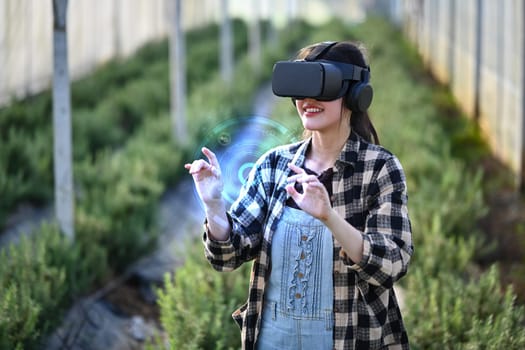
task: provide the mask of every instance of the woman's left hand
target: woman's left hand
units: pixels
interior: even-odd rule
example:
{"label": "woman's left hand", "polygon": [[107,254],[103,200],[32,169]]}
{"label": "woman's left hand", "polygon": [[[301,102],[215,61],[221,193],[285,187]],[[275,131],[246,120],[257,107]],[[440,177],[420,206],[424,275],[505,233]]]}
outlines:
{"label": "woman's left hand", "polygon": [[[324,186],[315,175],[310,175],[305,172],[305,170],[291,163],[287,166],[296,173],[288,178],[288,184],[286,187],[287,192],[301,209],[314,217],[322,221],[326,221],[329,217],[330,213],[332,209],[328,192]],[[294,186],[295,182],[302,183],[303,193],[299,193]]]}

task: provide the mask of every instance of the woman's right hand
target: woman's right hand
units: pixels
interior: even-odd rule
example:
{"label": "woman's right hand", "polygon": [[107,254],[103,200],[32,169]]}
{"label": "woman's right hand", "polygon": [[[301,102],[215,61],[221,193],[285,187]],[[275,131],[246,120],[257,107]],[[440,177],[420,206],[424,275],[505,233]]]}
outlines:
{"label": "woman's right hand", "polygon": [[193,178],[195,186],[201,200],[207,208],[218,206],[222,204],[222,200],[223,182],[222,182],[220,166],[216,156],[212,151],[205,147],[202,148],[202,153],[207,157],[208,161],[202,159],[194,160],[191,164],[189,163],[185,164],[185,168],[189,171]]}
{"label": "woman's right hand", "polygon": [[215,154],[207,148],[203,146],[202,151],[209,161],[207,163],[204,159],[195,160],[190,164],[185,164],[185,167],[192,176],[199,196],[205,207],[210,237],[219,241],[224,241],[228,238],[231,228],[226,212],[224,203],[222,199],[223,182],[222,182],[220,166]]}

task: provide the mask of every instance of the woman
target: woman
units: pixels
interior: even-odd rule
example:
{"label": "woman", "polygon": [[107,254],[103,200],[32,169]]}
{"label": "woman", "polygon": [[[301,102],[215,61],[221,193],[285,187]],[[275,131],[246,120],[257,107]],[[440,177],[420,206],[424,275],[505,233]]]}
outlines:
{"label": "woman", "polygon": [[[330,42],[311,45],[301,50],[294,62],[274,66],[274,89],[279,95],[292,97],[305,130],[309,134],[304,141],[279,147],[268,152],[257,161],[240,193],[239,197],[227,213],[221,197],[222,185],[220,168],[216,156],[207,148],[202,149],[208,160],[197,160],[185,166],[193,177],[197,191],[207,210],[204,238],[206,256],[214,268],[220,271],[230,271],[253,259],[248,301],[232,315],[241,328],[242,349],[408,349],[408,341],[393,286],[405,274],[413,251],[410,221],[408,216],[406,181],[401,165],[394,155],[371,141],[378,143],[377,135],[366,111],[372,97],[365,58],[358,46],[349,42]],[[320,89],[295,88],[289,81],[301,81],[319,85]],[[318,68],[324,70],[323,75],[317,75]],[[290,79],[295,73],[297,80]]]}

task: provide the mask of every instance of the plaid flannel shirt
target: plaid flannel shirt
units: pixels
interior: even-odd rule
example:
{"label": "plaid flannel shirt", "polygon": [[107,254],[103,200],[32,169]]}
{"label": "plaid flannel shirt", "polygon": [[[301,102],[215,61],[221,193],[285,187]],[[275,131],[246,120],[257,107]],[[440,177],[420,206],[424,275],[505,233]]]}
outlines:
{"label": "plaid flannel shirt", "polygon": [[[408,339],[392,284],[406,273],[409,261],[413,251],[410,222],[407,209],[406,179],[401,165],[396,157],[382,147],[368,143],[352,132],[334,167],[332,204],[333,208],[357,229],[363,232],[364,248],[362,261],[356,263],[350,260],[337,241],[333,240],[334,322],[334,349],[408,349]],[[286,165],[291,162],[302,168],[310,139],[296,143],[276,148],[268,152],[257,161],[240,193],[239,197],[229,210],[228,216],[232,225],[232,231],[228,240],[221,242],[210,239],[205,231],[203,238],[206,256],[215,270],[230,271],[253,259],[248,301],[231,315],[240,326],[243,349],[253,349],[259,332],[265,285],[270,273],[270,257],[272,237],[288,196],[285,187],[291,172]]]}

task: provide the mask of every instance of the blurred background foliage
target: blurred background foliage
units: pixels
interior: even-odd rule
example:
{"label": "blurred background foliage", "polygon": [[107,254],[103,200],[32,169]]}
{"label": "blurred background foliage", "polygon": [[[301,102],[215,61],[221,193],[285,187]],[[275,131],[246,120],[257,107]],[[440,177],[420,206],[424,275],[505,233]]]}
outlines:
{"label": "blurred background foliage", "polygon": [[[408,275],[401,281],[405,319],[413,349],[521,349],[525,347],[524,311],[510,286],[501,283],[496,264],[485,270],[477,264],[490,246],[480,233],[476,223],[486,212],[482,173],[469,165],[489,152],[475,127],[458,112],[449,93],[429,79],[415,51],[394,27],[379,19],[370,19],[359,25],[352,26],[336,20],[320,27],[298,22],[283,35],[277,45],[265,46],[260,74],[254,74],[245,50],[247,43],[247,27],[243,21],[234,21],[236,68],[234,86],[226,88],[218,75],[217,27],[212,25],[188,32],[187,62],[195,63],[188,66],[188,122],[190,144],[182,146],[173,140],[170,127],[167,43],[163,41],[148,44],[131,58],[112,61],[93,74],[74,83],[72,89],[77,240],[73,245],[61,236],[57,227],[49,224],[0,252],[0,349],[38,349],[44,336],[59,323],[64,312],[75,299],[97,288],[153,249],[159,230],[155,223],[160,195],[182,178],[183,166],[211,126],[229,118],[246,116],[250,113],[255,92],[270,76],[273,62],[291,57],[296,50],[309,43],[327,40],[361,40],[369,49],[375,98],[371,113],[383,145],[399,157],[407,175],[415,251]],[[203,256],[201,243],[191,238],[185,250],[186,262],[173,276],[167,275],[164,286],[158,290],[161,325],[164,331],[148,344],[147,348],[196,349],[238,349],[240,340],[237,327],[228,314],[246,298],[249,276],[249,264],[231,274],[214,273]],[[0,133],[3,141],[0,153],[0,223],[4,223],[10,212],[23,203],[44,204],[51,200],[52,188],[51,98],[49,91],[0,109]],[[279,99],[271,118],[301,135],[296,113],[288,99]],[[200,237],[200,226],[187,236]],[[453,115],[443,115],[444,110],[455,111]]]}

